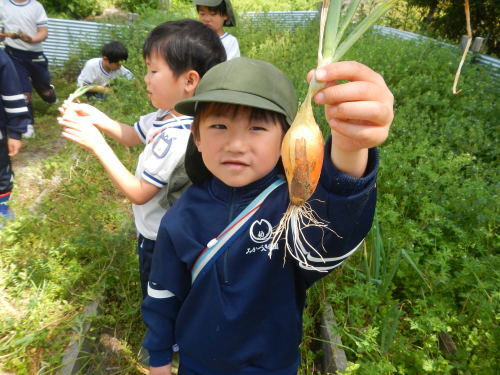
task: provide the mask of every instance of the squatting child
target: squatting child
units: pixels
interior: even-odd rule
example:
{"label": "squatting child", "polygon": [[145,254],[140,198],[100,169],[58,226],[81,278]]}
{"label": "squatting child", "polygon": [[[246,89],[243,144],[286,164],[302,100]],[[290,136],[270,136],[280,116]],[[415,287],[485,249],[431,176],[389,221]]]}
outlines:
{"label": "squatting child", "polygon": [[[143,345],[150,353],[150,374],[169,375],[173,344],[180,351],[180,375],[232,375],[239,374],[296,375],[300,359],[299,347],[302,331],[302,315],[307,288],[343,262],[360,244],[371,227],[375,207],[378,154],[376,147],[386,139],[393,116],[393,97],[382,77],[366,66],[355,62],[342,62],[328,65],[315,72],[317,80],[328,84],[313,98],[317,104],[324,104],[331,135],[325,146],[325,159],[317,190],[309,201],[316,214],[328,224],[330,230],[312,227],[303,230],[304,237],[320,254],[304,253],[308,265],[285,256],[283,238],[271,249],[272,233],[290,204],[288,188],[281,180],[280,148],[284,134],[295,116],[297,99],[293,85],[282,72],[269,63],[245,58],[238,58],[215,66],[201,80],[194,97],[179,102],[175,107],[178,112],[195,116],[191,129],[197,150],[190,145],[186,154],[186,170],[194,182],[162,219],[157,238],[147,297],[142,304],[143,319],[148,329]],[[336,85],[337,80],[349,81]]]}
{"label": "squatting child", "polygon": [[34,123],[34,116],[31,101],[31,95],[33,88],[46,103],[55,103],[57,99],[54,88],[51,84],[50,74],[48,68],[48,61],[43,51],[42,43],[48,36],[48,18],[42,5],[37,0],[0,0],[0,22],[4,29],[0,33],[0,41],[4,40],[6,50],[13,61],[25,96],[32,119],[22,137],[30,138],[35,136]]}
{"label": "squatting child", "polygon": [[[144,79],[147,86],[147,94],[152,104],[158,111],[141,116],[133,127],[114,120],[95,108],[87,104],[65,104],[61,109],[62,117],[58,122],[64,126],[63,137],[75,142],[94,153],[117,186],[133,204],[133,210],[138,236],[138,251],[142,294],[146,297],[147,283],[154,246],[160,221],[164,213],[190,183],[184,169],[184,156],[187,142],[190,134],[191,116],[179,114],[174,108],[175,104],[182,99],[191,97],[201,78],[209,68],[225,60],[226,56],[223,46],[215,33],[209,28],[197,21],[186,19],[162,23],[150,32],[143,46],[143,55],[147,68],[147,73]],[[146,146],[139,157],[135,176],[125,168],[101,134],[99,129],[127,147],[142,144]]]}
{"label": "squatting child", "polygon": [[26,131],[27,125],[31,123],[31,118],[23,92],[13,63],[5,51],[0,48],[0,228],[2,228],[4,219],[13,219],[13,214],[8,204],[13,186],[13,174],[10,158],[16,155],[20,150],[22,146],[21,135]]}
{"label": "squatting child", "polygon": [[77,79],[77,84],[79,87],[93,85],[98,87],[91,89],[86,92],[86,96],[102,98],[110,90],[108,86],[109,82],[114,79],[121,76],[130,79],[134,79],[133,74],[121,64],[128,59],[128,50],[120,41],[113,41],[104,45],[101,49],[101,57],[89,59],[85,64]]}
{"label": "squatting child", "polygon": [[230,0],[194,0],[199,17],[199,21],[213,29],[221,39],[227,54],[227,60],[240,56],[239,44],[237,38],[227,32],[224,31],[224,27],[232,27],[236,26],[236,20]]}

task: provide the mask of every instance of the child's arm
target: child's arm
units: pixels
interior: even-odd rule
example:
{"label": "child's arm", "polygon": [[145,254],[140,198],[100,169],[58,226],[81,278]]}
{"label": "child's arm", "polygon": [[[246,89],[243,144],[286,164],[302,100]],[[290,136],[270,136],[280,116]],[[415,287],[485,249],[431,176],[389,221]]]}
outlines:
{"label": "child's arm", "polygon": [[126,146],[135,146],[141,143],[141,140],[133,127],[129,125],[115,121],[96,108],[88,104],[73,103],[69,104],[65,102],[59,110],[60,110],[62,117],[70,108],[72,117],[71,121],[86,124],[90,123],[120,143]]}
{"label": "child's arm", "polygon": [[96,86],[93,88],[88,90],[88,92],[108,93],[111,92],[111,88],[110,88],[106,86]]}
{"label": "child's arm", "polygon": [[20,150],[22,146],[22,134],[26,129],[27,125],[31,123],[31,117],[26,102],[21,85],[20,85],[16,70],[12,62],[4,51],[0,51],[0,107],[3,112],[4,127],[6,128],[8,155],[12,157],[16,155]]}
{"label": "child's arm", "polygon": [[126,196],[132,203],[140,205],[149,201],[152,197],[158,193],[159,188],[143,179],[139,179],[129,172],[121,162],[113,151],[97,128],[90,123],[83,123],[80,118],[77,122],[73,122],[70,114],[67,111],[64,118],[59,118],[59,123],[65,127],[62,136],[76,143],[93,152],[100,161],[115,184]]}
{"label": "child's arm", "polygon": [[42,26],[44,27],[39,27],[37,28],[37,32],[35,35],[31,36],[27,34],[22,31],[18,31],[16,34],[17,37],[23,41],[27,43],[31,43],[31,44],[43,42],[48,36],[48,27]]}
{"label": "child's arm", "polygon": [[150,367],[150,375],[171,375],[171,365],[165,365],[167,366],[157,367]]}
{"label": "child's arm", "polygon": [[[368,149],[379,145],[384,142],[388,135],[390,125],[393,119],[393,107],[394,99],[383,78],[367,66],[351,61],[346,61],[327,65],[316,70],[316,79],[320,82],[326,82],[327,86],[314,97],[316,104],[325,104],[325,115],[331,130],[332,137],[331,160],[337,169],[354,177],[360,177],[364,175],[368,159]],[[344,80],[348,83],[338,84],[336,80]]]}

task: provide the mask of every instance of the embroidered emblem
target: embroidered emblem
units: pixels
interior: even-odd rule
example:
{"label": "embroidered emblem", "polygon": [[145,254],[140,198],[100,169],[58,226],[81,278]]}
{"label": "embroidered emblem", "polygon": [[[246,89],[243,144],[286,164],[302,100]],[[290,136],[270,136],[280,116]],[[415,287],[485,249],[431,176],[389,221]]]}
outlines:
{"label": "embroidered emblem", "polygon": [[253,222],[249,230],[250,237],[254,242],[259,244],[264,243],[270,240],[272,236],[272,227],[270,223],[264,219],[260,219],[262,220],[257,220]]}
{"label": "embroidered emblem", "polygon": [[173,139],[169,137],[166,133],[162,133],[155,138],[153,146],[153,154],[158,158],[164,158],[168,153],[172,145],[173,141]]}

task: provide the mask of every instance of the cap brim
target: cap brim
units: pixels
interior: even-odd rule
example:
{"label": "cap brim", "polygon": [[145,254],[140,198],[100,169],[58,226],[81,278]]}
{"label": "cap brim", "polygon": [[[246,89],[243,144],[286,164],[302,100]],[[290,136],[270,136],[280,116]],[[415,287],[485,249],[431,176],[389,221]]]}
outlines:
{"label": "cap brim", "polygon": [[212,0],[194,0],[193,3],[195,5],[212,7],[217,6],[221,3],[222,3],[223,0],[217,1],[219,2],[215,2]]}
{"label": "cap brim", "polygon": [[180,102],[175,105],[175,110],[182,114],[193,116],[196,111],[196,104],[199,102],[213,102],[247,106],[272,111],[282,114],[287,118],[287,112],[274,103],[264,98],[257,96],[254,94],[249,94],[244,92],[228,90],[212,90],[194,96]]}

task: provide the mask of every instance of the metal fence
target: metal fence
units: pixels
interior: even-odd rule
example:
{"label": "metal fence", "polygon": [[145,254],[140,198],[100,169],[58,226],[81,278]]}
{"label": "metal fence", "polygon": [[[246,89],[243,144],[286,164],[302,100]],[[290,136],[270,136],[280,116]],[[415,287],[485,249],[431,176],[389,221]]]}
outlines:
{"label": "metal fence", "polygon": [[267,12],[247,12],[240,15],[241,20],[248,23],[253,26],[258,27],[262,27],[268,24],[278,28],[292,30],[299,27],[303,27],[307,25],[318,17],[318,11],[271,11]]}
{"label": "metal fence", "polygon": [[[415,40],[428,41],[434,43],[439,44],[445,47],[457,48],[461,48],[460,46],[447,43],[423,36],[422,35],[406,31],[396,29],[384,26],[375,25],[374,28],[379,33],[388,37],[396,37],[400,39],[409,40]],[[496,77],[500,77],[500,60],[490,56],[478,53],[474,53],[474,62],[482,65],[488,66],[492,68],[493,72]],[[468,53],[473,54],[472,51]]]}
{"label": "metal fence", "polygon": [[42,43],[46,55],[51,65],[56,66],[61,66],[68,60],[72,52],[76,52],[81,47],[82,43],[98,48],[108,41],[110,30],[114,29],[118,26],[111,24],[51,18],[48,21],[49,34],[48,38]]}

